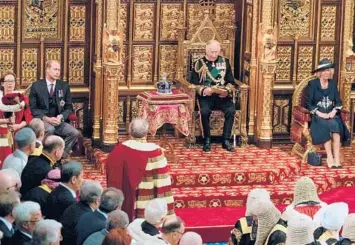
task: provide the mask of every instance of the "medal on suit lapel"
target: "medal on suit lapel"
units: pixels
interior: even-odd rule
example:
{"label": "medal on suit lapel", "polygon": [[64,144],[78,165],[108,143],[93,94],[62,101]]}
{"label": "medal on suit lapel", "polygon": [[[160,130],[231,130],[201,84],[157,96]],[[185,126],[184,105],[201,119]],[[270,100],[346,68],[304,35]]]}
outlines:
{"label": "medal on suit lapel", "polygon": [[58,98],[61,99],[59,104],[60,104],[61,107],[64,107],[65,103],[65,101],[63,99],[64,94],[62,89],[59,89],[58,92]]}

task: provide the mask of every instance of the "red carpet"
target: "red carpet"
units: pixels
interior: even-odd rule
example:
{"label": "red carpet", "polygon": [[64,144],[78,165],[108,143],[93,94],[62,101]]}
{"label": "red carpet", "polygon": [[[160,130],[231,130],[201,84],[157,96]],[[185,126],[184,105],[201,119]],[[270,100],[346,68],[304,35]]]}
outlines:
{"label": "red carpet", "polygon": [[[195,230],[201,234],[205,242],[214,242],[227,241],[232,227],[237,219],[244,215],[246,198],[249,191],[254,188],[265,188],[269,190],[273,202],[281,208],[292,201],[294,184],[300,176],[310,176],[316,184],[319,193],[323,193],[322,197],[326,202],[345,201],[350,204],[350,208],[355,212],[355,190],[342,188],[346,186],[355,186],[355,161],[351,159],[355,152],[355,147],[345,148],[344,152],[345,158],[342,169],[328,169],[325,165],[321,167],[313,167],[306,164],[302,164],[299,158],[290,155],[292,145],[284,145],[276,146],[271,149],[260,149],[254,146],[240,148],[234,153],[229,153],[222,149],[219,144],[213,144],[211,154],[204,153],[200,148],[188,149],[184,147],[182,139],[173,138],[168,141],[174,145],[177,162],[169,162],[174,194],[176,213],[183,218],[189,230]],[[107,155],[101,151],[92,148],[90,141],[85,141],[86,154],[89,160],[94,165],[86,165],[87,172],[85,177],[101,181],[105,186],[105,162]],[[157,138],[149,140],[158,142]]]}

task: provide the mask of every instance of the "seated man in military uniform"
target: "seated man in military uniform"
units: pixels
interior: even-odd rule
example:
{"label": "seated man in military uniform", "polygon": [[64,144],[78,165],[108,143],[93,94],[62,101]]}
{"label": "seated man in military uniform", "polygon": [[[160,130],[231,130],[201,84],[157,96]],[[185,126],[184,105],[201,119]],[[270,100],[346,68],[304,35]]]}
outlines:
{"label": "seated man in military uniform", "polygon": [[210,115],[213,109],[218,109],[223,111],[225,118],[223,133],[223,140],[222,147],[228,151],[233,152],[235,151],[233,147],[229,142],[234,121],[235,109],[232,99],[233,92],[235,89],[235,84],[229,60],[219,55],[221,50],[221,46],[219,42],[215,40],[210,40],[206,46],[206,55],[195,63],[191,76],[190,83],[197,85],[196,88],[198,103],[200,112],[203,131],[203,136],[205,140],[203,148],[204,152],[210,152],[211,148],[210,130],[209,121]]}

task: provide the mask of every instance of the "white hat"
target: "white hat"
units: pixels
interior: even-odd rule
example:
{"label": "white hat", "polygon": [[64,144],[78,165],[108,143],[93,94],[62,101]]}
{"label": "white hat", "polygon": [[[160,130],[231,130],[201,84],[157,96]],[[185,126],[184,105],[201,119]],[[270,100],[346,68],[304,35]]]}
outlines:
{"label": "white hat", "polygon": [[348,215],[349,211],[348,204],[347,204],[343,202],[339,202],[337,203],[333,203],[325,207],[320,209],[315,216],[314,219],[319,221],[321,226],[328,230],[332,230],[335,231],[340,230],[344,223],[345,217]]}

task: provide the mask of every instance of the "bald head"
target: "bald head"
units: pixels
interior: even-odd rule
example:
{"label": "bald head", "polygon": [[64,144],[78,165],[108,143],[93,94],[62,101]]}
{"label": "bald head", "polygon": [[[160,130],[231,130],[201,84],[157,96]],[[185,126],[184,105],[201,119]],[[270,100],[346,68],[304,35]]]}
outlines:
{"label": "bald head", "polygon": [[9,189],[18,191],[21,186],[21,181],[20,177],[17,172],[13,169],[12,168],[8,168],[6,169],[0,170],[0,190],[5,190]]}
{"label": "bald head", "polygon": [[42,120],[38,118],[33,118],[30,122],[28,126],[30,128],[33,130],[36,136],[36,139],[42,142],[44,136],[45,130],[44,124]]}
{"label": "bald head", "polygon": [[211,40],[206,43],[206,58],[210,61],[215,61],[218,57],[220,55],[221,47],[220,43],[216,40]]}
{"label": "bald head", "polygon": [[60,137],[55,135],[51,135],[47,137],[46,137],[43,142],[43,151],[45,152],[53,158],[54,159],[51,159],[56,161],[61,159],[64,151],[65,144],[64,140]]}
{"label": "bald head", "polygon": [[194,232],[186,232],[182,237],[180,241],[179,245],[202,245],[203,243],[202,239],[200,235]]}
{"label": "bald head", "polygon": [[138,139],[146,137],[148,133],[148,127],[149,125],[147,120],[142,118],[134,118],[130,124],[129,131],[130,135],[134,138],[138,138]]}

